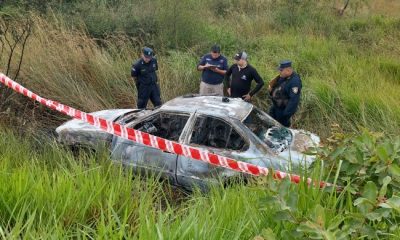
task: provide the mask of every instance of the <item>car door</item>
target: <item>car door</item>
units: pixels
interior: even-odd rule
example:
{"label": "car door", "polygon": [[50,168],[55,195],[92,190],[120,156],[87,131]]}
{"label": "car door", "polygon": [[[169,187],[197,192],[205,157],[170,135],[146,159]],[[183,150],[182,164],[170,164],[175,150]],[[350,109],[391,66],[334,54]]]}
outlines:
{"label": "car door", "polygon": [[[201,148],[213,153],[224,156],[231,157],[237,159],[241,159],[246,156],[246,151],[249,146],[249,144],[240,129],[234,127],[232,123],[221,118],[197,114],[192,127],[187,139],[187,143],[192,146]],[[195,185],[203,189],[207,187],[208,182],[216,182],[221,177],[229,177],[237,174],[236,172],[212,165],[205,162],[196,160],[183,156],[179,156],[177,164],[177,180],[179,184],[187,188],[191,188]]]}
{"label": "car door", "polygon": [[[176,168],[177,154],[166,152],[127,140],[119,138],[113,149],[113,157],[121,160],[123,164],[133,166],[135,171],[147,174],[161,175],[161,177],[166,178],[173,182],[176,182]],[[133,123],[131,127],[140,131],[170,140],[178,142],[190,116],[189,114],[159,111],[135,123]]]}

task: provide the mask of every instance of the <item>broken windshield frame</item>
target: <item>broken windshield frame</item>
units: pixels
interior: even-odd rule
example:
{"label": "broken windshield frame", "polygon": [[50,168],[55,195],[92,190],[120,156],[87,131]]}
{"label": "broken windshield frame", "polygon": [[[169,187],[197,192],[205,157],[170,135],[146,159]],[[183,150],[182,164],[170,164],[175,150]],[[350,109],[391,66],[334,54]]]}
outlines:
{"label": "broken windshield frame", "polygon": [[282,151],[287,148],[290,144],[293,138],[292,134],[288,128],[284,127],[277,122],[268,115],[256,108],[254,108],[243,122],[243,124],[249,129],[264,143],[273,150],[278,151]]}

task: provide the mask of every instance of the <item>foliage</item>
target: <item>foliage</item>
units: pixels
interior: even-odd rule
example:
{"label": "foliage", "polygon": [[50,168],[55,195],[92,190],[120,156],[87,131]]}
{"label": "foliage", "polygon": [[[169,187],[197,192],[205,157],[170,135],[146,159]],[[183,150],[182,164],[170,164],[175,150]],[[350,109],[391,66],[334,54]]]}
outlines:
{"label": "foliage", "polygon": [[[27,87],[44,96],[86,111],[93,111],[106,108],[134,108],[136,91],[128,72],[142,45],[149,45],[155,49],[160,66],[159,77],[163,101],[198,90],[199,72],[194,68],[200,56],[209,51],[210,44],[219,43],[228,59],[238,50],[246,50],[250,56],[250,63],[255,66],[266,82],[278,73],[274,70],[280,59],[292,59],[304,83],[301,108],[295,117],[294,125],[315,132],[323,137],[331,135],[330,124],[339,123],[344,129],[336,129],[324,148],[319,149],[320,159],[312,170],[302,175],[334,182],[343,187],[342,192],[291,184],[287,181],[276,182],[268,178],[259,180],[246,186],[237,185],[224,189],[217,187],[205,195],[199,192],[188,195],[158,181],[157,177],[143,179],[133,176],[131,172],[109,163],[108,155],[104,152],[74,156],[54,143],[42,144],[50,140],[37,135],[40,129],[50,136],[55,126],[66,119],[15,94],[0,103],[0,121],[7,126],[18,126],[24,138],[15,136],[13,132],[0,130],[0,238],[115,238],[170,239],[273,239],[317,239],[394,238],[400,235],[398,224],[400,205],[399,183],[400,171],[399,153],[400,139],[392,136],[399,134],[399,56],[400,22],[395,5],[384,16],[374,13],[377,9],[364,8],[363,1],[352,1],[343,17],[331,8],[332,1],[252,0],[191,1],[99,0],[80,1],[72,0],[32,1],[20,0],[14,1],[2,0],[0,4],[0,24],[14,17],[33,24],[32,33],[27,43],[20,71],[17,63],[22,56],[22,47],[17,46],[10,67],[6,58],[12,52],[2,44],[0,65],[1,71],[20,72],[17,79]],[[254,98],[254,103],[267,111],[269,104],[264,89]],[[12,24],[12,32],[23,32],[22,24]],[[384,133],[380,134],[364,130],[364,127]]]}
{"label": "foliage", "polygon": [[[391,145],[390,150],[399,146],[397,140],[390,143],[366,132],[362,137],[349,136],[336,138],[336,142],[321,150],[320,156],[326,160],[317,162],[313,169],[302,174],[316,180],[325,179],[345,187],[338,192],[333,188],[320,189],[302,182],[298,185],[290,183],[287,179],[282,181],[276,181],[270,178],[256,178],[246,185],[238,184],[227,187],[213,186],[208,193],[195,192],[188,194],[163,182],[159,182],[157,176],[143,177],[136,176],[129,170],[111,162],[106,151],[94,153],[81,152],[74,155],[51,141],[46,137],[17,137],[12,132],[2,130],[0,134],[0,231],[2,238],[24,237],[29,238],[109,238],[152,239],[156,238],[175,239],[201,239],[205,238],[220,239],[230,238],[237,239],[351,239],[359,238],[372,239],[394,239],[400,232],[397,222],[400,216],[397,174],[392,170],[375,173],[377,169],[370,163],[363,164],[372,168],[370,177],[361,171],[353,176],[349,176],[349,155],[338,155],[335,146],[346,146],[348,150],[362,148],[365,154],[379,158],[382,153],[381,148]],[[398,155],[388,155],[394,158],[398,161]],[[343,164],[336,164],[341,159]]]}
{"label": "foliage", "polygon": [[[329,136],[329,129],[324,126],[337,122],[348,131],[357,131],[357,126],[361,125],[377,131],[384,131],[388,133],[398,133],[398,124],[400,120],[400,113],[397,107],[399,101],[397,49],[395,38],[400,32],[391,30],[396,28],[398,21],[381,17],[341,21],[337,23],[341,30],[334,34],[327,32],[328,36],[322,36],[305,26],[301,31],[288,28],[285,33],[266,28],[268,26],[245,15],[240,15],[239,19],[227,15],[225,20],[218,20],[220,24],[208,24],[203,32],[197,29],[193,34],[204,34],[209,37],[203,42],[179,39],[176,46],[192,46],[183,50],[175,49],[171,30],[163,35],[145,35],[154,46],[160,64],[159,77],[164,101],[183,94],[198,91],[199,72],[194,68],[200,56],[207,52],[212,42],[221,43],[224,55],[230,60],[235,51],[244,49],[249,52],[251,64],[256,67],[266,82],[277,74],[274,69],[281,59],[288,58],[294,60],[295,68],[302,77],[304,88],[301,107],[294,122],[296,127],[306,128],[323,136]],[[123,32],[108,35],[103,39],[93,38],[84,30],[87,25],[70,26],[69,20],[57,14],[45,17],[31,14],[23,15],[33,23],[32,35],[27,43],[19,77],[23,84],[42,95],[87,111],[93,111],[106,108],[132,108],[135,104],[135,88],[129,76],[130,65],[138,57],[140,48],[145,42],[140,36],[131,37]],[[33,126],[44,124],[46,128],[54,126],[61,121],[54,117],[37,118],[42,114],[29,113],[25,99],[15,99],[13,104],[0,110],[3,114],[9,107],[22,109],[10,111],[17,115],[26,114],[40,121]],[[254,99],[254,103],[267,111],[269,106],[264,88]],[[358,46],[364,42],[372,43],[367,52],[360,50]],[[11,65],[11,72],[15,73],[18,65],[18,54]],[[1,62],[2,69],[8,68],[4,57]],[[5,50],[3,57],[10,53]],[[171,41],[163,41],[165,37]]]}
{"label": "foliage", "polygon": [[[340,171],[340,184],[348,185],[353,193],[359,192],[363,189],[351,186],[363,186],[365,183],[372,182],[378,186],[386,186],[388,195],[392,196],[394,192],[399,192],[400,180],[400,137],[388,137],[381,133],[374,133],[367,130],[363,129],[359,135],[351,134],[347,135],[340,132],[335,132],[333,136],[329,138],[330,144],[326,147],[320,149],[321,156],[325,161],[328,167],[332,167],[333,171]],[[338,168],[338,160],[343,161],[339,170]]]}
{"label": "foliage", "polygon": [[[389,138],[383,134],[374,133],[364,129],[360,135],[349,135],[343,134],[337,126],[333,136],[329,139],[329,145],[320,149],[320,156],[324,161],[324,166],[334,172],[338,172],[339,176],[337,183],[343,188],[343,191],[347,191],[353,195],[354,199],[353,205],[358,209],[357,213],[353,214],[352,218],[357,219],[363,225],[357,230],[374,239],[380,234],[384,232],[399,232],[397,225],[400,203],[400,137]],[[357,229],[353,225],[352,230]]]}

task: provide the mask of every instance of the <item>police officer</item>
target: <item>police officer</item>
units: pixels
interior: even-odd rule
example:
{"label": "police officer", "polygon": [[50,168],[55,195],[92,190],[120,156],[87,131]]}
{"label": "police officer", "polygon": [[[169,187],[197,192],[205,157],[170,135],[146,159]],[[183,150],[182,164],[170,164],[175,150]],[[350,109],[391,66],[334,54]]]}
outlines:
{"label": "police officer", "polygon": [[202,77],[200,85],[200,95],[214,95],[223,96],[223,84],[224,76],[228,67],[227,59],[220,53],[220,46],[215,45],[211,47],[211,52],[203,56],[197,66],[197,70],[202,71]]}
{"label": "police officer", "polygon": [[294,114],[297,110],[300,100],[300,96],[302,87],[302,83],[299,75],[293,70],[291,61],[287,60],[280,62],[278,69],[281,73],[269,83],[268,91],[273,104],[270,110],[270,115],[284,126],[289,127],[291,126],[290,119]]}
{"label": "police officer", "polygon": [[[264,84],[263,80],[260,76],[255,68],[248,63],[247,58],[248,57],[246,52],[239,52],[233,57],[236,63],[231,66],[228,70],[226,74],[225,78],[227,82],[227,91],[230,97],[237,98],[241,98],[246,101],[250,101],[253,96],[261,89]],[[251,91],[251,84],[252,80],[255,80],[257,84],[255,88]]]}
{"label": "police officer", "polygon": [[145,109],[147,105],[149,99],[150,99],[155,108],[161,105],[160,89],[157,83],[157,76],[156,72],[158,69],[157,59],[154,56],[153,50],[148,47],[144,47],[142,51],[141,58],[136,61],[132,66],[131,71],[131,75],[136,84],[137,89],[138,93],[137,108],[140,109]]}

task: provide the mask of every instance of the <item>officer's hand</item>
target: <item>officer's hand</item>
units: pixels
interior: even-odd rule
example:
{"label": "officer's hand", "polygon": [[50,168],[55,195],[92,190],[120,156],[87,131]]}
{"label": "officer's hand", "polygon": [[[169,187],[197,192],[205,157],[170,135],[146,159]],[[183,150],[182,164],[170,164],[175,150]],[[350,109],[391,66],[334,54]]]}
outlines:
{"label": "officer's hand", "polygon": [[231,95],[231,89],[229,88],[227,88],[227,92],[230,97]]}
{"label": "officer's hand", "polygon": [[207,63],[203,66],[204,70],[206,68],[208,68],[212,65],[208,63]]}
{"label": "officer's hand", "polygon": [[217,74],[219,69],[215,66],[212,66],[208,68],[210,69],[210,70],[214,72],[217,72]]}
{"label": "officer's hand", "polygon": [[207,63],[204,65],[200,65],[199,64],[198,69],[202,71],[203,70],[207,68],[209,64]]}
{"label": "officer's hand", "polygon": [[251,96],[248,94],[244,95],[242,97],[244,101],[249,102],[251,100]]}

